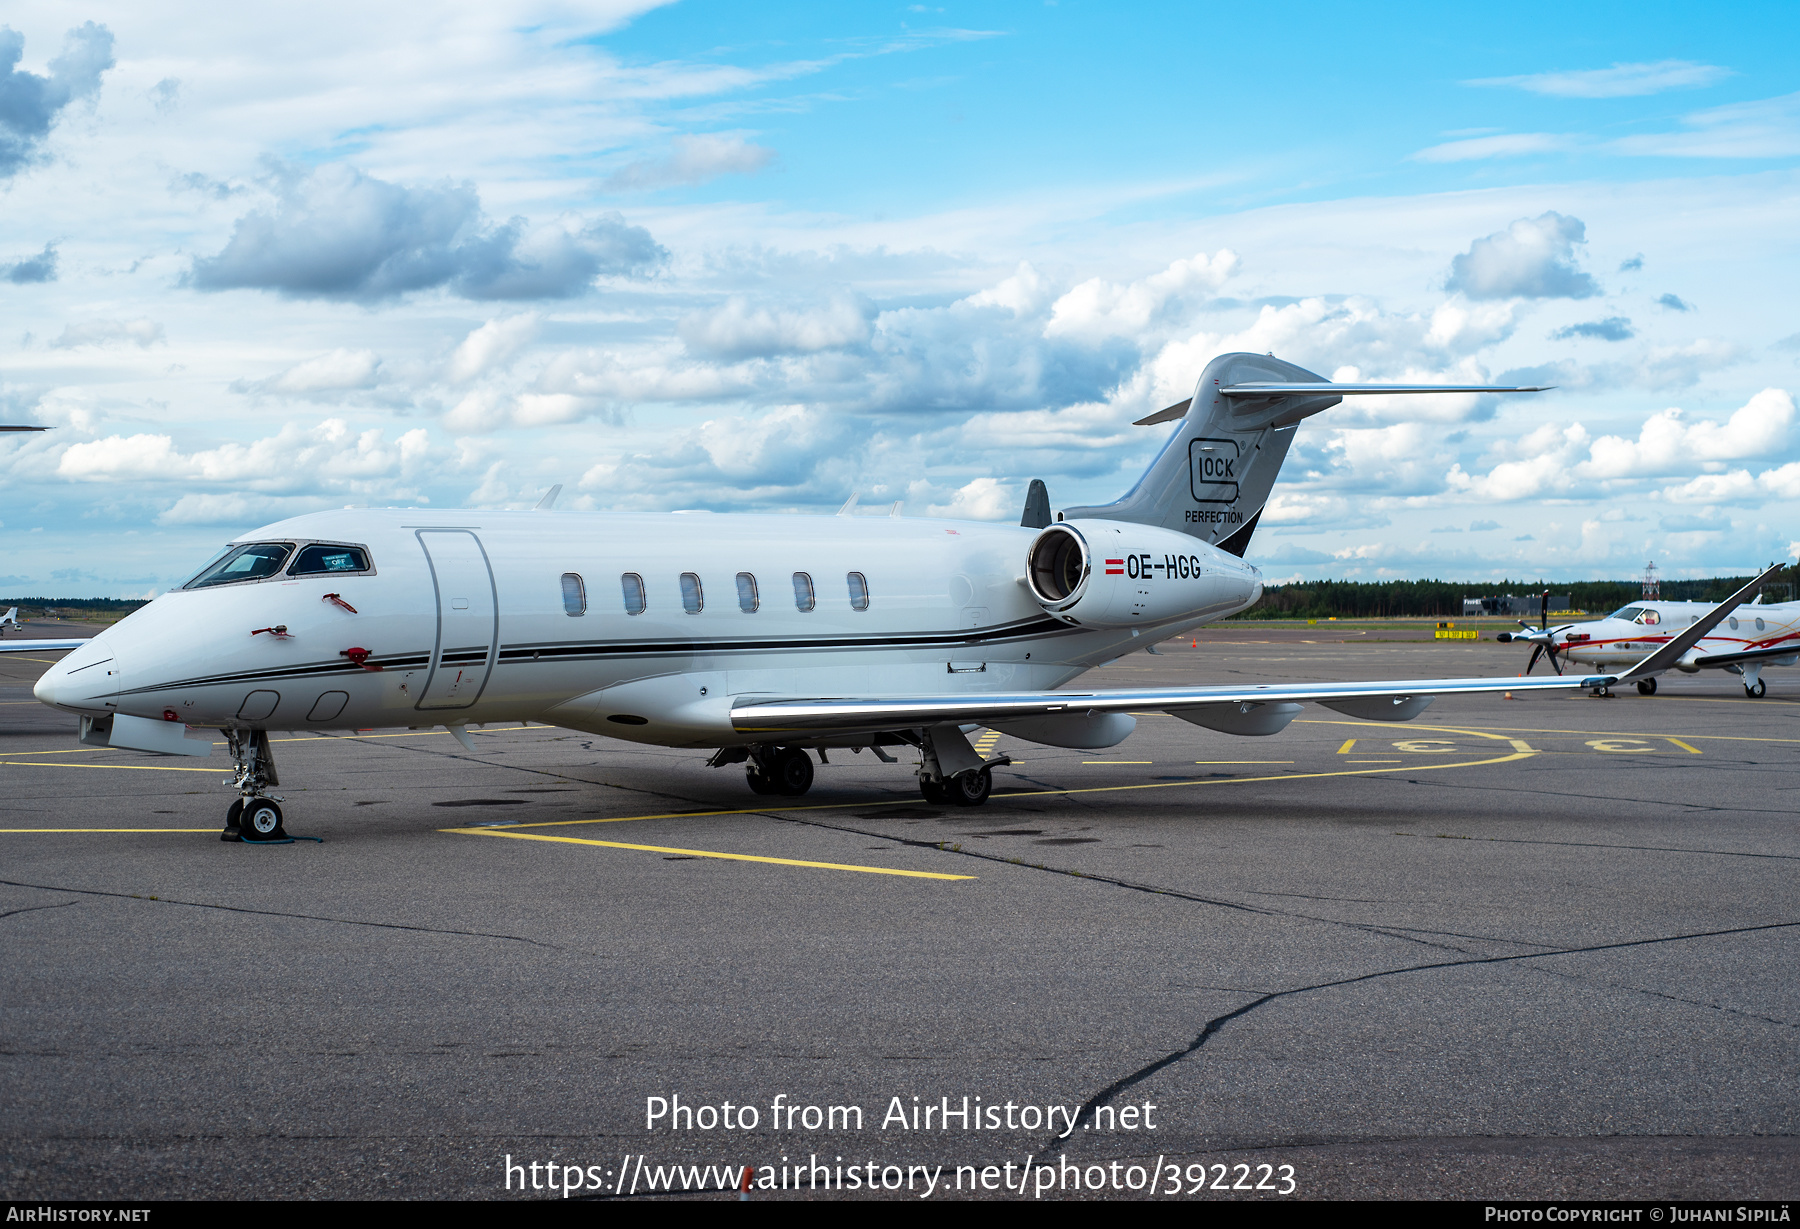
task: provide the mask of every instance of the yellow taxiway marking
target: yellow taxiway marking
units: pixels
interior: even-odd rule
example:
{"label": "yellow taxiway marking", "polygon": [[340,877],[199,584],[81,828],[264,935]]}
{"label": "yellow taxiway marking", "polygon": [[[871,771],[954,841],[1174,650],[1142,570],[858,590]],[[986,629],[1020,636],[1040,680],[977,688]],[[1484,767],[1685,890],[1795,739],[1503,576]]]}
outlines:
{"label": "yellow taxiway marking", "polygon": [[1196,765],[1220,766],[1225,765],[1263,765],[1267,766],[1291,764],[1295,761],[1195,761]]}
{"label": "yellow taxiway marking", "polygon": [[1402,763],[1403,761],[1399,759],[1359,759],[1347,761],[1353,763],[1376,764],[1376,763],[1387,764]]}
{"label": "yellow taxiway marking", "polygon": [[1338,749],[1337,754],[1343,755],[1348,754],[1355,744],[1358,739],[1352,738],[1345,741]]}
{"label": "yellow taxiway marking", "polygon": [[217,766],[206,768],[108,763],[52,763],[17,761],[0,761],[0,766],[53,767],[102,770],[107,769],[119,769],[149,771],[176,771],[220,773],[229,771],[229,768]]}
{"label": "yellow taxiway marking", "polygon": [[1083,761],[1083,765],[1126,765],[1147,766],[1152,764],[1152,761]]}
{"label": "yellow taxiway marking", "polygon": [[468,835],[480,835],[643,851],[671,855],[741,861],[787,866],[942,880],[970,880],[975,876],[823,862],[608,841],[481,828],[450,828],[439,831]]}
{"label": "yellow taxiway marking", "polygon": [[[1265,776],[1172,781],[1122,785],[1015,791],[991,794],[991,800],[1061,796],[1146,790],[1206,787],[1365,775],[1382,771],[1370,768],[1308,773],[1277,774]],[[533,828],[635,822],[660,819],[721,817],[735,815],[791,813],[820,810],[870,810],[881,807],[917,806],[918,798],[907,798],[872,802],[844,802],[787,807],[757,807],[537,822],[514,825],[500,834],[513,835],[521,828]],[[1409,772],[1431,772],[1468,767],[1487,766],[1519,761],[1541,753],[1515,751],[1492,758],[1448,763],[1429,763],[1407,767]],[[479,829],[484,833],[497,830]]]}
{"label": "yellow taxiway marking", "polygon": [[[1614,736],[1629,738],[1666,738],[1671,736],[1644,734],[1640,731],[1605,731],[1557,729],[1528,727],[1452,727],[1414,726],[1419,729],[1431,729],[1443,732],[1464,733],[1485,737],[1496,737],[1510,733],[1560,734],[1583,737]],[[1781,743],[1800,743],[1800,738],[1794,739],[1729,735],[1707,735],[1684,733],[1682,737],[1690,740],[1749,741]],[[1292,724],[1318,724],[1391,727],[1392,723],[1381,723],[1318,719],[1298,719]]]}
{"label": "yellow taxiway marking", "polygon": [[1666,740],[1687,751],[1694,754],[1703,754],[1698,749],[1679,739],[1669,736],[1665,736]]}

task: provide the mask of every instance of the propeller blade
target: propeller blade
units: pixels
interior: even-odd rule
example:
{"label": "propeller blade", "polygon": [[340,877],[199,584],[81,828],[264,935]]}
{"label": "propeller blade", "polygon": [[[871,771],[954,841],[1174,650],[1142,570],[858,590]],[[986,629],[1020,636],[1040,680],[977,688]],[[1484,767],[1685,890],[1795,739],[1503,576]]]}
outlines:
{"label": "propeller blade", "polygon": [[1542,643],[1534,644],[1534,648],[1525,673],[1529,675],[1534,667],[1539,658],[1545,651],[1545,647]]}
{"label": "propeller blade", "polygon": [[1540,631],[1548,628],[1548,605],[1549,591],[1546,589],[1542,595],[1540,618]]}
{"label": "propeller blade", "polygon": [[1552,644],[1547,649],[1549,659],[1557,674],[1561,675],[1564,669],[1558,654],[1556,647]]}

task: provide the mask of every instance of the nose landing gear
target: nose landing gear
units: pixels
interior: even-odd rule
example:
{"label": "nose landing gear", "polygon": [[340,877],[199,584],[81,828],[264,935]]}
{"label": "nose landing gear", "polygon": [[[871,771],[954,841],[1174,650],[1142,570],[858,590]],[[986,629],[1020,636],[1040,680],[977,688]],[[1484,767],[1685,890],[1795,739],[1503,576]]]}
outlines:
{"label": "nose landing gear", "polygon": [[287,839],[279,797],[267,794],[267,788],[280,784],[265,730],[229,730],[225,731],[228,750],[234,762],[234,773],[225,783],[239,789],[241,797],[231,804],[221,836],[221,841],[281,841]]}

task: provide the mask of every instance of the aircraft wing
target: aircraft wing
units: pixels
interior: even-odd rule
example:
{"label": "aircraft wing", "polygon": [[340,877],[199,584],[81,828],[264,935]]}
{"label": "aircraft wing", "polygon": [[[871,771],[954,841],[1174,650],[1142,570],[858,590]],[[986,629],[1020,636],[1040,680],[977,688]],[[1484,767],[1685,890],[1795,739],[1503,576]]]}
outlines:
{"label": "aircraft wing", "polygon": [[1620,680],[1615,674],[1582,678],[1560,677],[1526,678],[1508,677],[1350,683],[1267,684],[1235,687],[1169,688],[964,694],[938,696],[753,699],[732,708],[732,723],[738,733],[780,735],[875,732],[950,724],[991,724],[1064,714],[1075,715],[1154,710],[1174,713],[1235,710],[1246,715],[1262,704],[1315,702],[1361,718],[1404,720],[1417,715],[1438,694],[1569,691],[1587,687],[1602,687]]}
{"label": "aircraft wing", "polygon": [[741,734],[791,735],[871,733],[948,724],[991,724],[1060,715],[1102,714],[1149,710],[1205,716],[1209,709],[1227,724],[1233,711],[1247,718],[1259,705],[1314,702],[1362,719],[1407,720],[1417,715],[1438,695],[1507,692],[1551,692],[1601,688],[1663,672],[1672,666],[1744,600],[1782,569],[1779,564],[1758,577],[1625,672],[1582,677],[1504,677],[1340,683],[1261,684],[1244,687],[1167,688],[868,697],[749,698],[732,708],[733,728]]}
{"label": "aircraft wing", "polygon": [[72,650],[88,642],[84,639],[46,639],[0,639],[0,653],[35,651],[47,652]]}

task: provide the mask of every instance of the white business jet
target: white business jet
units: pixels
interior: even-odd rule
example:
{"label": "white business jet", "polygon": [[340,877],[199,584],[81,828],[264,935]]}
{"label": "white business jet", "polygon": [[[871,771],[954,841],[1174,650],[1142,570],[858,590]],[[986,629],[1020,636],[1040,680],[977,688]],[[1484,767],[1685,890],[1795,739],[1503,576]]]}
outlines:
{"label": "white business jet", "polygon": [[327,511],[270,524],[232,544],[191,579],[88,641],[38,680],[37,697],[80,718],[84,743],[174,754],[209,754],[212,730],[222,730],[236,767],[226,839],[275,839],[283,828],[267,731],[446,726],[472,751],[467,725],[528,720],[657,745],[713,750],[712,766],[746,763],[749,788],[760,794],[804,795],[828,749],[916,748],[920,791],[933,803],[982,804],[998,759],[983,760],[965,736],[978,723],[1030,742],[1076,748],[1112,747],[1134,730],[1133,710],[1161,710],[1213,731],[1274,735],[1311,701],[1363,719],[1409,720],[1441,693],[1597,688],[1659,669],[1711,628],[1712,614],[1623,675],[1076,691],[1060,689],[1091,668],[1248,607],[1261,595],[1260,573],[1241,559],[1299,422],[1355,394],[1540,390],[1333,384],[1274,357],[1230,353],[1209,363],[1192,399],[1151,418],[1180,424],[1138,485],[1116,503],[1052,512],[1035,484],[1021,525],[925,519],[686,514],[648,515],[399,509]]}
{"label": "white business jet", "polygon": [[[1626,606],[1601,619],[1552,627],[1544,620],[1539,628],[1519,633],[1501,633],[1496,639],[1534,643],[1527,674],[1543,654],[1560,675],[1563,659],[1584,665],[1603,668],[1637,661],[1647,652],[1664,646],[1674,635],[1715,610],[1709,603],[1643,600]],[[1753,699],[1765,696],[1768,684],[1759,676],[1766,666],[1792,666],[1800,661],[1800,602],[1762,604],[1759,600],[1732,614],[1670,664],[1674,669],[1691,674],[1704,669],[1722,669],[1740,675],[1746,694]],[[1640,694],[1655,695],[1658,682],[1653,674],[1636,679]]]}

